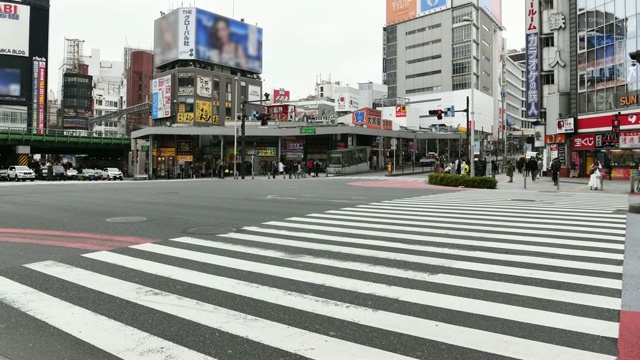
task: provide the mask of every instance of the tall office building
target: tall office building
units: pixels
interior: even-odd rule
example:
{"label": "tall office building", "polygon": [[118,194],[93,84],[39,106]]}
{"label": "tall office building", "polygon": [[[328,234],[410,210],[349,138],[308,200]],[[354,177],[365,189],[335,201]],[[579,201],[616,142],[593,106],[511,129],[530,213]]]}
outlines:
{"label": "tall office building", "polygon": [[425,94],[470,89],[473,80],[476,88],[492,96],[499,70],[501,31],[501,1],[472,0],[458,1],[452,7],[452,0],[426,1],[409,0],[404,2],[407,6],[403,7],[397,6],[398,1],[387,0],[387,25],[384,29],[383,74],[383,81],[388,87],[389,97],[405,97],[416,94]]}

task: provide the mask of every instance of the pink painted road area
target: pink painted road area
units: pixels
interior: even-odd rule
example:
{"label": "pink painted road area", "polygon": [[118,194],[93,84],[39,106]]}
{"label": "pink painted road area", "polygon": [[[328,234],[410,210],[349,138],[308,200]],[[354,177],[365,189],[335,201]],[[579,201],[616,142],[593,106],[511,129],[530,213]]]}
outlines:
{"label": "pink painted road area", "polygon": [[35,244],[43,245],[97,251],[104,251],[124,247],[153,242],[158,240],[145,238],[126,236],[106,235],[87,233],[80,233],[61,231],[22,229],[0,228],[0,242]]}
{"label": "pink painted road area", "polygon": [[451,187],[437,186],[424,183],[416,181],[396,180],[382,180],[378,181],[365,181],[348,183],[348,185],[355,186],[363,187],[386,188],[394,188],[417,189],[441,190],[444,191],[457,191],[474,190],[476,189],[463,188]]}

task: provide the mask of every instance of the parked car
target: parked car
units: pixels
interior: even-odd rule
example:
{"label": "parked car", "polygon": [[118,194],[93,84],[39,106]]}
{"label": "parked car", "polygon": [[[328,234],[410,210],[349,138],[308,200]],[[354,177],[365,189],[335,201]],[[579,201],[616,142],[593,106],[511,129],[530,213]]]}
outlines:
{"label": "parked car", "polygon": [[53,176],[51,180],[65,180],[66,182],[65,170],[63,166],[57,165],[52,167],[53,169]]}
{"label": "parked car", "polygon": [[116,180],[118,179],[122,181],[123,179],[123,174],[119,169],[115,168],[104,168],[102,172],[102,179],[105,180]]}
{"label": "parked car", "polygon": [[15,165],[9,167],[7,173],[10,180],[21,181],[19,180],[25,181],[29,180],[34,182],[35,178],[35,173],[31,169],[26,166],[21,166]]}
{"label": "parked car", "polygon": [[84,169],[83,168],[82,173],[78,174],[78,180],[87,181],[97,180],[102,179],[102,171],[97,170],[93,169]]}
{"label": "parked car", "polygon": [[10,180],[8,174],[8,170],[6,169],[0,169],[0,181],[8,181]]}
{"label": "parked car", "polygon": [[74,169],[67,169],[65,172],[65,180],[77,180],[78,176],[78,171]]}

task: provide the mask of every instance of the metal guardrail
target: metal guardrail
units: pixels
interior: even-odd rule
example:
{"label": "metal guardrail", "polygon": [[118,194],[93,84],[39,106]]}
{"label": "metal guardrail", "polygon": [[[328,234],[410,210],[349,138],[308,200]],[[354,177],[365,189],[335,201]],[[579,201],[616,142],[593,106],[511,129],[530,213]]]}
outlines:
{"label": "metal guardrail", "polygon": [[0,141],[44,142],[65,143],[103,144],[129,144],[131,140],[128,136],[124,135],[114,136],[106,136],[100,133],[88,131],[60,130],[61,129],[45,129],[38,133],[34,133],[24,128],[20,128],[0,127]]}

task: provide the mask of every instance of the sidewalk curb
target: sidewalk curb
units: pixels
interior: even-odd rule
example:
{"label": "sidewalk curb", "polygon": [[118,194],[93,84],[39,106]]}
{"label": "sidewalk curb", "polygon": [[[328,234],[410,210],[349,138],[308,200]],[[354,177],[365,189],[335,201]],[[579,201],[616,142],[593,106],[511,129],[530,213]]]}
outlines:
{"label": "sidewalk curb", "polygon": [[622,292],[622,305],[620,313],[618,347],[619,353],[618,360],[633,360],[640,359],[640,249],[640,203],[636,197],[629,197],[630,204],[627,216],[624,260],[623,269]]}

